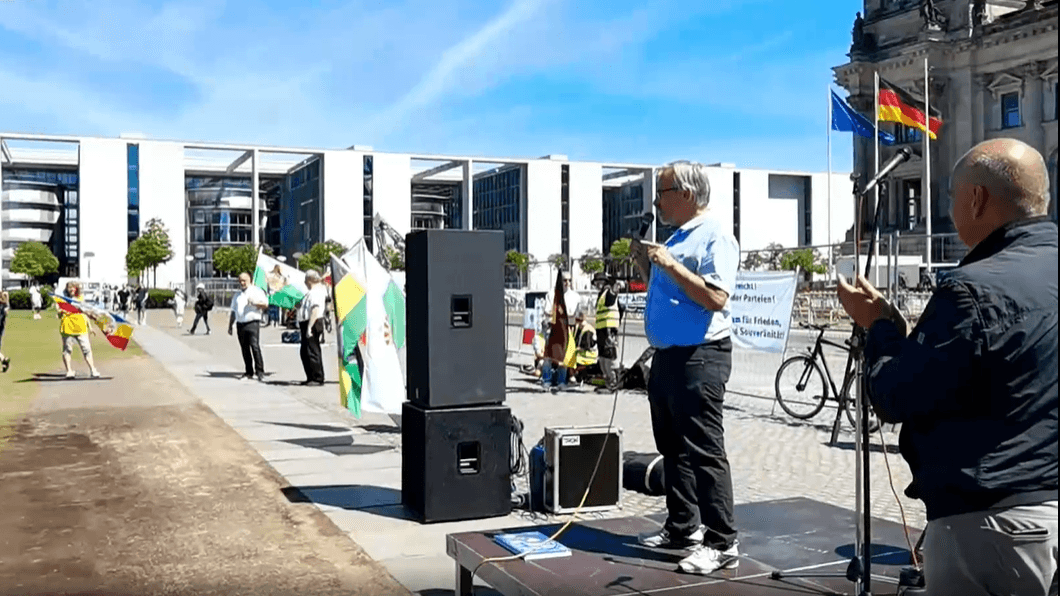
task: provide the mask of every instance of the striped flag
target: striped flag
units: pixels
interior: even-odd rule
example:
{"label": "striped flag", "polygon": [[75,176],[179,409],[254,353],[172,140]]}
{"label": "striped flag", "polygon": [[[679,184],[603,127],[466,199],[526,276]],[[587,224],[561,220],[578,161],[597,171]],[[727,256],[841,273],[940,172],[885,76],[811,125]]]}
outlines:
{"label": "striped flag", "polygon": [[269,296],[269,305],[287,309],[295,308],[309,291],[305,283],[305,273],[283,263],[259,251],[259,253],[253,278],[253,284],[264,290]]}
{"label": "striped flag", "polygon": [[941,113],[938,109],[929,106],[929,113],[926,118],[922,107],[924,103],[923,99],[881,77],[879,81],[878,112],[878,120],[883,121],[896,122],[928,133],[931,139],[935,140],[942,124]]}
{"label": "striped flag", "polygon": [[333,256],[331,263],[340,373],[340,399],[343,406],[359,417],[363,410],[399,415],[406,395],[405,368],[406,315],[404,293],[391,276],[375,259],[361,239],[341,258]]}
{"label": "striped flag", "polygon": [[93,306],[87,303],[78,300],[57,295],[52,295],[52,299],[61,311],[71,314],[81,314],[89,318],[95,325],[99,327],[110,344],[116,348],[125,351],[133,333],[132,325],[126,320],[114,313]]}

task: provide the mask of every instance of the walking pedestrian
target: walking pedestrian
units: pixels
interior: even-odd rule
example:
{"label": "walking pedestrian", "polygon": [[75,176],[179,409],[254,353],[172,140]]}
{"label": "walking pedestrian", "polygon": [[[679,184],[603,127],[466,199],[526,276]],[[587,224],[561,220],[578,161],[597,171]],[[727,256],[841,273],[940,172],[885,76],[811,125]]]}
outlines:
{"label": "walking pedestrian", "polygon": [[196,286],[197,298],[194,306],[195,318],[189,334],[194,335],[199,322],[202,321],[206,328],[206,335],[210,335],[209,314],[214,307],[213,299],[206,293],[204,284],[201,283]]}
{"label": "walking pedestrian", "polygon": [[[74,343],[78,345],[86,362],[90,369],[91,378],[100,378],[101,374],[95,367],[89,335],[95,335],[95,328],[89,324],[87,316],[82,313],[69,313],[56,306],[60,323],[60,333],[62,340],[62,358],[67,378],[74,378],[76,374],[72,366],[72,356]],[[80,285],[75,282],[68,282],[64,293],[67,298],[82,301],[82,295]]]}
{"label": "walking pedestrian", "polygon": [[324,331],[324,315],[326,299],[326,293],[320,274],[314,270],[308,270],[305,276],[305,281],[309,291],[303,299],[299,307],[298,316],[301,343],[300,354],[306,378],[302,384],[312,386],[322,386],[325,381],[321,351],[321,341]]}
{"label": "walking pedestrian", "polygon": [[187,299],[183,289],[178,287],[174,292],[174,303],[173,307],[176,320],[176,324],[178,328],[182,328]]}
{"label": "walking pedestrian", "polygon": [[[0,348],[2,348],[2,342],[5,330],[7,316],[9,309],[9,293],[5,291],[0,293]],[[10,365],[10,358],[6,357],[0,350],[0,370],[6,373]]]}

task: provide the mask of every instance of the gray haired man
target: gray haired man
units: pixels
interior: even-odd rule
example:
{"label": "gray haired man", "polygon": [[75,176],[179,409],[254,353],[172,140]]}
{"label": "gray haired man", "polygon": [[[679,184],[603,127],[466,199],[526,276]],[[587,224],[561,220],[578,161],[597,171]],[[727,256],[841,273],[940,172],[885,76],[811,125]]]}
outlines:
{"label": "gray haired man", "polygon": [[663,459],[668,517],[660,532],[639,537],[640,543],[649,547],[691,550],[678,566],[685,573],[705,574],[739,565],[731,473],[724,445],[723,400],[732,365],[729,300],[739,265],[740,247],[725,225],[708,213],[710,188],[705,165],[679,161],[658,171],[655,205],[663,224],[679,227],[663,245],[635,239],[631,247],[642,279],[648,283],[644,332],[655,351],[647,385],[655,444]]}

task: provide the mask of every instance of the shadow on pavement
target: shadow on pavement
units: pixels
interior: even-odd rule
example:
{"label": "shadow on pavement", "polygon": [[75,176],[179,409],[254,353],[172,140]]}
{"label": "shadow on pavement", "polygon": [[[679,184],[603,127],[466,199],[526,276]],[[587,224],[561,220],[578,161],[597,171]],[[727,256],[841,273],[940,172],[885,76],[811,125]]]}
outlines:
{"label": "shadow on pavement", "polygon": [[383,434],[401,434],[401,430],[400,427],[380,424],[371,424],[358,427],[368,432]]}
{"label": "shadow on pavement", "polygon": [[311,424],[284,422],[266,421],[257,421],[257,422],[288,427],[325,432],[337,432],[335,433],[348,432],[352,429],[348,427],[331,425],[317,424]]}
{"label": "shadow on pavement", "polygon": [[[839,449],[851,451],[855,449],[855,444],[851,441],[837,441],[835,447]],[[894,444],[886,444],[886,454],[899,455],[900,451],[898,445]],[[885,450],[882,445],[875,443],[870,443],[869,447],[869,451],[875,453],[881,453]]]}
{"label": "shadow on pavement", "polygon": [[[245,373],[237,371],[204,371],[205,374],[197,376],[211,378],[224,378],[235,379],[237,380],[245,376]],[[270,376],[274,373],[266,372],[264,376]]]}
{"label": "shadow on pavement", "polygon": [[280,440],[282,442],[301,447],[321,450],[336,455],[368,455],[385,451],[394,450],[393,446],[388,445],[356,444],[352,435],[341,435],[330,437],[318,437]]}
{"label": "shadow on pavement", "polygon": [[316,486],[296,486],[286,487],[280,490],[291,503],[312,503],[348,509],[363,510],[397,519],[414,520],[412,514],[405,509],[401,502],[401,491],[394,488],[366,485],[320,485]]}
{"label": "shadow on pavement", "polygon": [[47,382],[70,381],[102,381],[113,380],[114,377],[106,376],[97,377],[93,378],[84,374],[80,374],[75,377],[67,377],[62,373],[34,373],[34,377],[31,377],[15,381],[17,383]]}

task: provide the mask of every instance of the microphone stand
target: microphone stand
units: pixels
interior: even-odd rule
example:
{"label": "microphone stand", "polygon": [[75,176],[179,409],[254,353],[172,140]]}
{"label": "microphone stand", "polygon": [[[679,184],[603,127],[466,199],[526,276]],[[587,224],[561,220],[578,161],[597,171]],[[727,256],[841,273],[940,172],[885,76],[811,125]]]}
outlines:
{"label": "microphone stand", "polygon": [[[778,570],[771,573],[771,579],[778,580],[789,578],[844,578],[855,584],[855,591],[858,596],[872,596],[871,587],[873,576],[871,570],[872,547],[871,532],[871,487],[869,442],[870,436],[868,421],[869,414],[867,377],[864,368],[864,346],[868,331],[855,323],[848,343],[850,347],[846,371],[852,366],[857,366],[857,385],[855,443],[856,530],[854,554],[844,573],[787,572]],[[855,246],[855,275],[859,259],[861,236],[860,218],[866,193],[860,191],[858,182],[854,181],[853,193],[856,203]],[[871,248],[878,241],[883,201],[876,202],[873,216],[870,248],[867,252],[864,275],[867,279],[871,271],[873,252]],[[833,428],[833,444],[838,430],[838,422]],[[877,575],[876,579],[890,579]]]}

